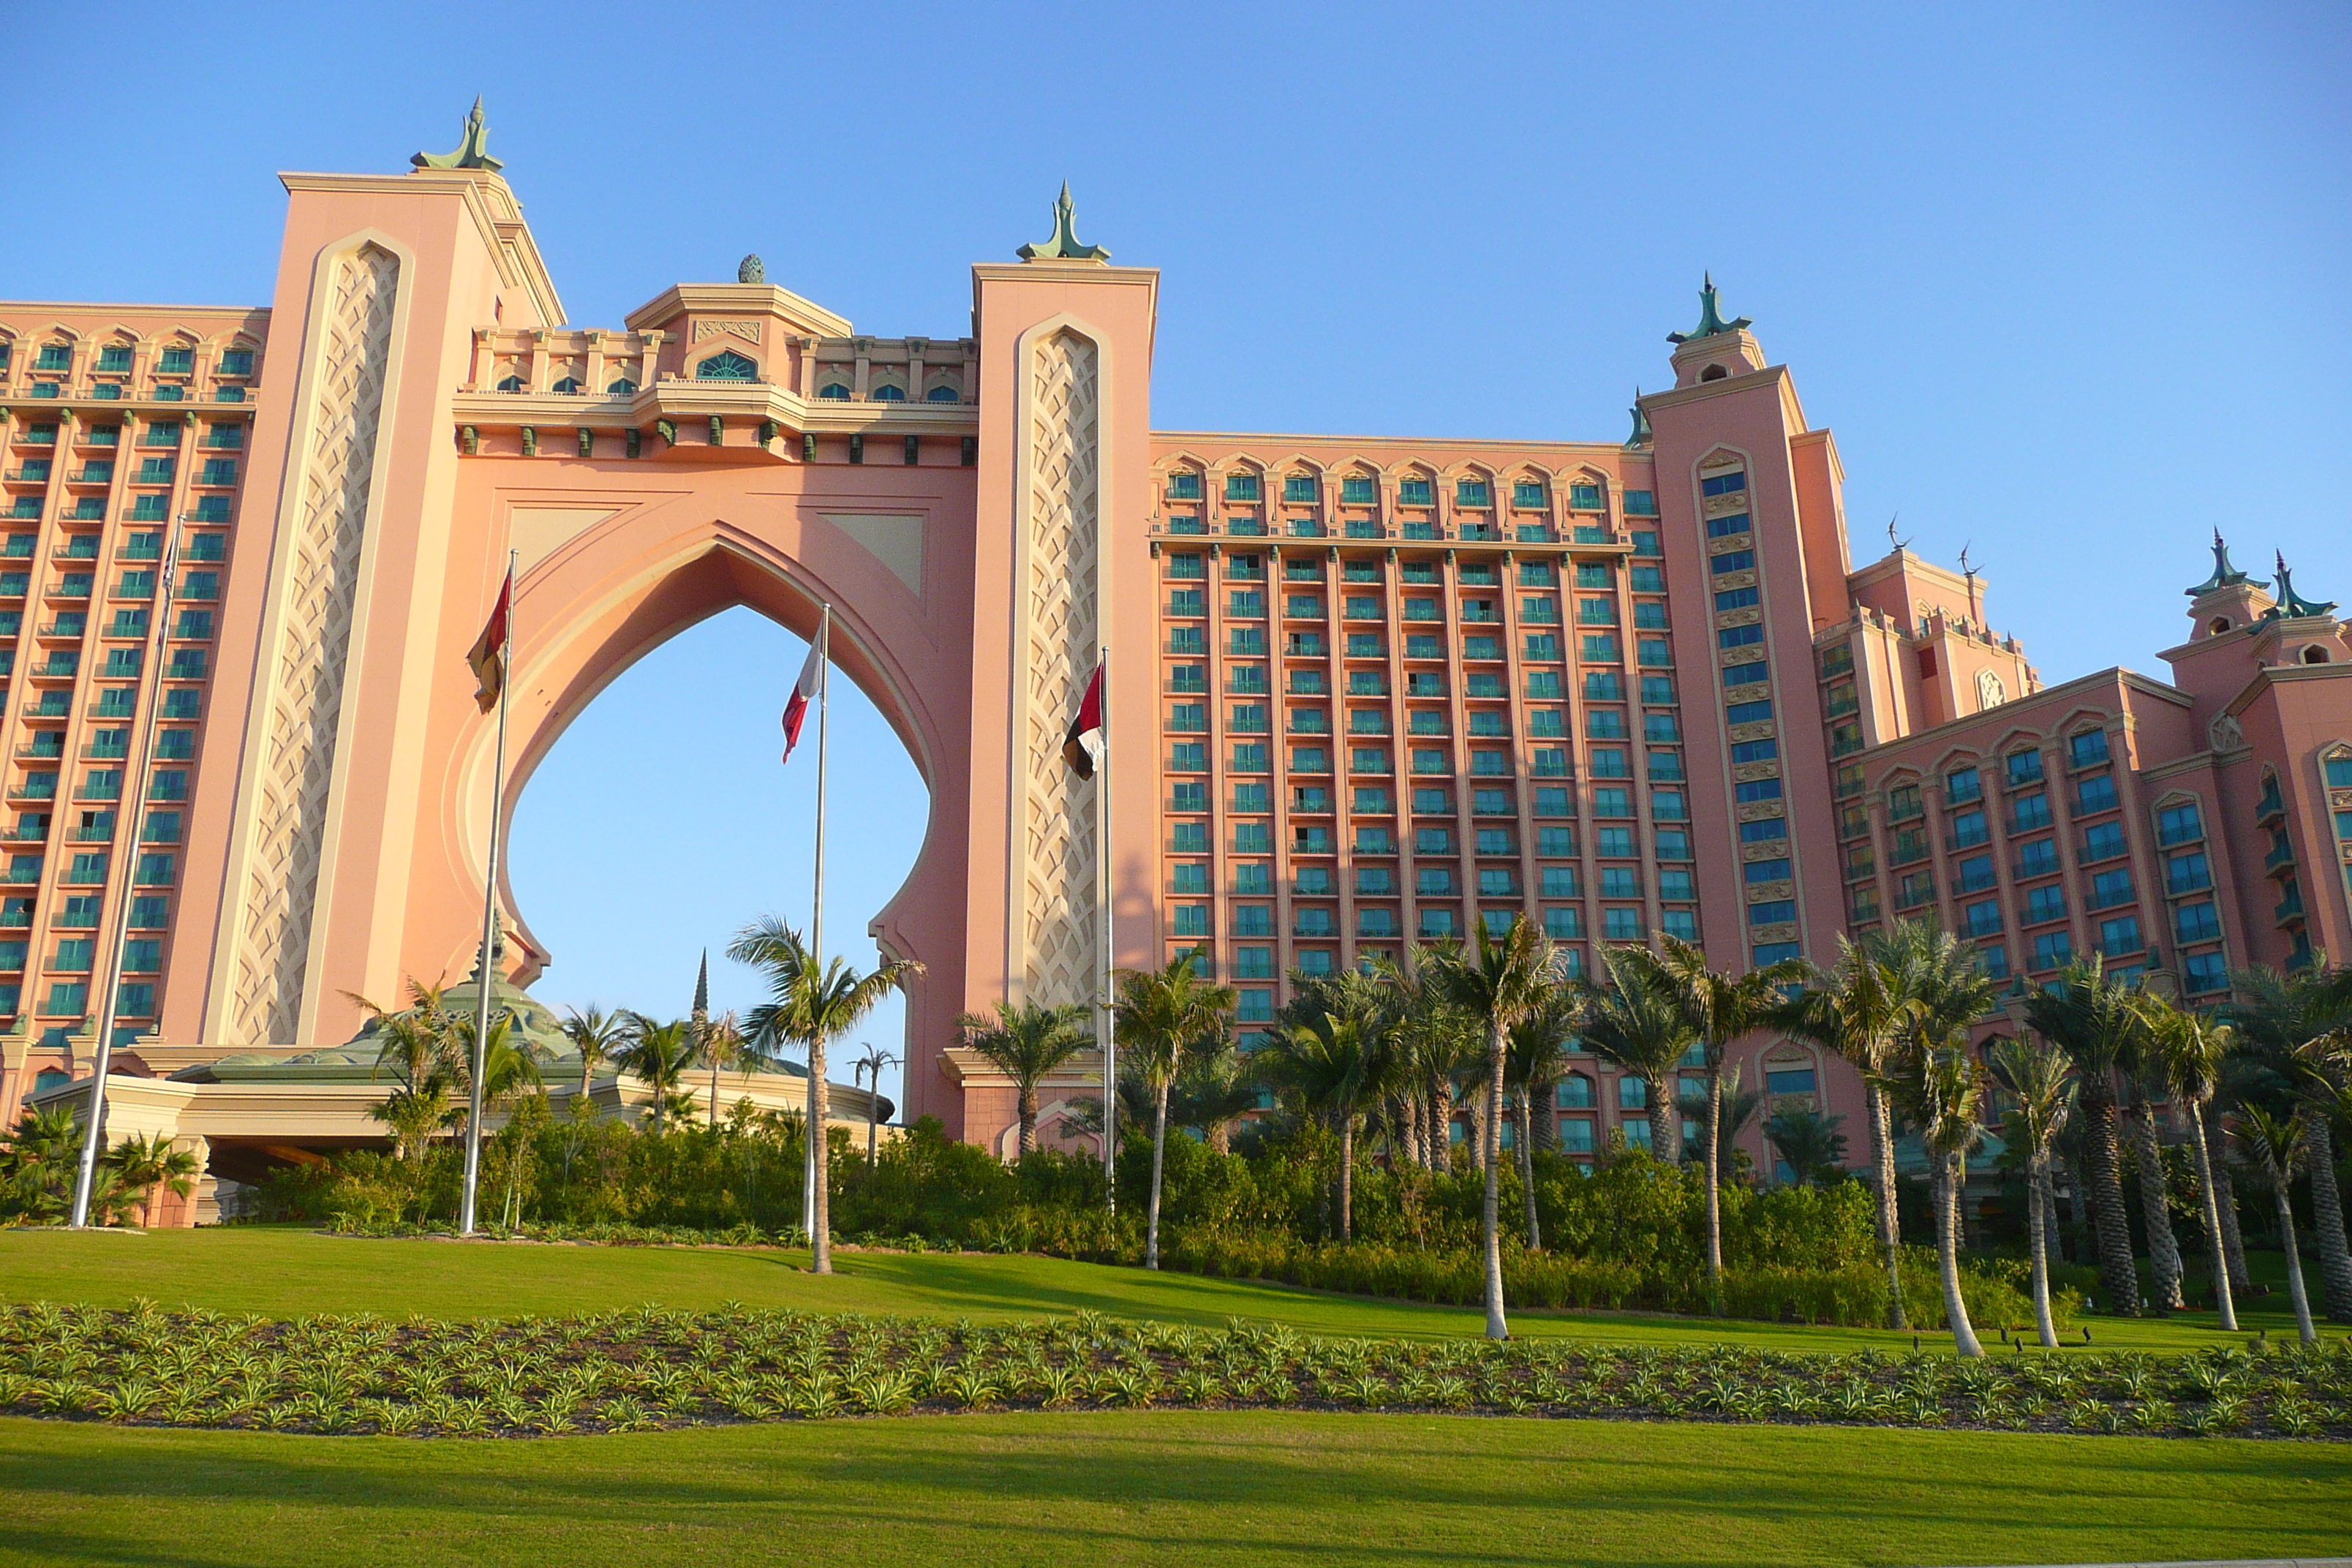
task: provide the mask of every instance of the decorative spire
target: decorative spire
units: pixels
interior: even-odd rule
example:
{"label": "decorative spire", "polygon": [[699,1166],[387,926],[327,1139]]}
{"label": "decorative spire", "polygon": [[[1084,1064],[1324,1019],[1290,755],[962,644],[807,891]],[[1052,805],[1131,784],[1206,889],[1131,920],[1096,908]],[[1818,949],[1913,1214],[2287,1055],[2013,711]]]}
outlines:
{"label": "decorative spire", "polygon": [[504,167],[501,161],[488,154],[486,149],[487,127],[479,95],[463,122],[460,145],[454,151],[441,155],[420,152],[411,156],[412,166],[421,169],[478,169],[494,173]]}
{"label": "decorative spire", "polygon": [[708,952],[706,948],[702,954],[694,996],[692,1014],[698,1020],[707,1016],[709,1008]]}
{"label": "decorative spire", "polygon": [[1698,326],[1690,333],[1669,333],[1667,341],[1675,345],[1747,328],[1752,324],[1751,318],[1740,317],[1727,322],[1719,313],[1717,291],[1709,273],[1705,275],[1700,297],[1702,311]]}
{"label": "decorative spire", "polygon": [[2277,605],[2268,614],[2283,618],[2315,617],[2327,615],[2336,607],[2335,602],[2317,603],[2302,598],[2292,587],[2289,569],[2284,560],[2282,552],[2275,555],[2277,576]]}
{"label": "decorative spire", "polygon": [[2260,589],[2268,585],[2234,568],[2229,558],[2226,544],[2217,527],[2214,532],[2212,547],[2215,563],[2212,574],[2202,583],[2185,590],[2186,596],[2195,599],[2223,588],[2245,584]]}
{"label": "decorative spire", "polygon": [[1108,262],[1110,254],[1104,247],[1082,245],[1074,233],[1074,204],[1066,180],[1055,205],[1055,227],[1052,237],[1042,245],[1023,245],[1015,254],[1024,261],[1047,260],[1087,260]]}
{"label": "decorative spire", "polygon": [[766,281],[763,260],[755,253],[745,257],[738,266],[738,282],[743,284],[765,285]]}
{"label": "decorative spire", "polygon": [[1634,405],[1628,410],[1633,421],[1631,433],[1623,444],[1624,449],[1630,450],[1653,444],[1654,435],[1645,411],[1641,405],[1642,391],[1637,384]]}

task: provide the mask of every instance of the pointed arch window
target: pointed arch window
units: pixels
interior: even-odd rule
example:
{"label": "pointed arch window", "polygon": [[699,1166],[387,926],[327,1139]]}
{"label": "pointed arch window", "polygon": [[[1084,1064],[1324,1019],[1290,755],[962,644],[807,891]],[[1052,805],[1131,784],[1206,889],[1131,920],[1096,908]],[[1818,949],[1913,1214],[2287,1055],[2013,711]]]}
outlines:
{"label": "pointed arch window", "polygon": [[751,358],[729,350],[723,350],[700,361],[696,367],[696,379],[748,382],[758,380],[758,365]]}
{"label": "pointed arch window", "polygon": [[950,385],[934,385],[926,395],[926,401],[936,404],[954,404],[962,401],[960,389]]}
{"label": "pointed arch window", "polygon": [[816,396],[823,400],[832,400],[845,401],[852,399],[848,385],[836,382],[826,384],[820,389]]}
{"label": "pointed arch window", "polygon": [[577,395],[583,391],[583,384],[578,378],[568,375],[556,381],[551,389],[555,394]]}
{"label": "pointed arch window", "polygon": [[905,390],[892,384],[883,384],[874,387],[870,395],[872,401],[878,402],[899,403],[907,401]]}
{"label": "pointed arch window", "polygon": [[499,380],[494,387],[496,391],[502,394],[521,394],[524,390],[523,382],[519,375],[510,374]]}
{"label": "pointed arch window", "polygon": [[634,395],[637,389],[636,384],[626,377],[620,377],[608,384],[607,395],[614,396],[627,396]]}

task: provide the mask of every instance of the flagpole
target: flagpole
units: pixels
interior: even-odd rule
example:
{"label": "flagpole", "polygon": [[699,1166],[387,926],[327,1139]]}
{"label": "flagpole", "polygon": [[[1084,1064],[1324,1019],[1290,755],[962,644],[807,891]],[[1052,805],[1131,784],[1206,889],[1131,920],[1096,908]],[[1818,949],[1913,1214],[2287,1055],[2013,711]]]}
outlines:
{"label": "flagpole", "polygon": [[[71,1229],[86,1228],[97,1159],[101,1149],[103,1115],[131,903],[131,889],[123,885],[109,940],[109,952],[103,973],[107,977],[94,1051],[87,1124],[79,1158],[69,1222]],[[147,721],[137,769],[131,773],[133,807],[129,824],[117,820],[118,840],[129,845],[130,855],[117,855],[117,870],[126,864],[135,867],[146,781],[152,764],[163,695],[164,658],[180,525],[174,521],[163,565],[161,596],[155,629]]]}
{"label": "flagpole", "polygon": [[484,908],[478,978],[477,1027],[472,1044],[459,1234],[467,1237],[475,1233],[487,1038],[489,1029],[495,970],[496,910],[509,688],[514,683],[512,584],[519,552],[510,550],[509,570],[500,592],[507,604],[506,634],[500,652],[501,664]]}
{"label": "flagpole", "polygon": [[[823,926],[829,700],[829,648],[830,605],[822,605],[818,642],[818,693],[819,724],[815,813],[815,832],[811,948],[821,976],[824,971]],[[812,1047],[808,1079],[803,1214],[803,1226],[814,1248],[815,1193],[823,1170],[820,1154],[824,1131],[818,1124],[818,1088],[815,1050]]]}
{"label": "flagpole", "polygon": [[1096,873],[1098,930],[1097,945],[1097,1033],[1100,1043],[1104,1087],[1105,1165],[1108,1212],[1116,1214],[1117,1091],[1115,1032],[1112,1007],[1112,972],[1113,955],[1110,887],[1110,736],[1108,732],[1108,647],[1106,643],[1098,648],[1097,679],[1101,695],[1098,715],[1102,727],[1102,745],[1097,765],[1096,802],[1097,852]]}

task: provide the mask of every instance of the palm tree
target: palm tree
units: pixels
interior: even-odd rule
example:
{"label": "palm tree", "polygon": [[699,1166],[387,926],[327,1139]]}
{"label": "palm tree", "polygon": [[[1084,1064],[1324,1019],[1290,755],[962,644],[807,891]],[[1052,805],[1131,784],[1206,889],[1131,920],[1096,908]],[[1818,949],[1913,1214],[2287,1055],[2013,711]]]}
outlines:
{"label": "palm tree", "polygon": [[887,1065],[903,1065],[897,1055],[869,1045],[854,1064],[853,1084],[864,1079],[870,1080],[868,1105],[868,1163],[871,1169],[877,1162],[878,1114],[882,1101],[878,1092],[880,1072]]}
{"label": "palm tree", "polygon": [[1386,957],[1375,962],[1370,978],[1386,994],[1388,1007],[1395,1018],[1394,1047],[1400,1058],[1399,1091],[1407,1103],[1406,1122],[1425,1167],[1433,1173],[1444,1173],[1451,1163],[1451,1123],[1457,1075],[1484,1050],[1481,1023],[1456,1005],[1443,981],[1442,949],[1415,949],[1415,961],[1410,969]]}
{"label": "palm tree", "polygon": [[840,958],[824,962],[792,928],[772,916],[745,928],[728,950],[730,958],[763,972],[770,984],[770,1000],[751,1010],[747,1028],[753,1040],[801,1046],[807,1053],[810,1100],[806,1124],[816,1179],[810,1184],[808,1208],[814,1273],[832,1273],[829,1226],[829,1152],[826,1142],[826,1044],[850,1031],[893,991],[902,992],[924,969],[919,961],[887,958],[870,973],[861,974]]}
{"label": "palm tree", "polygon": [[1703,1122],[1709,1310],[1720,1313],[1722,1268],[1720,1203],[1722,1107],[1726,1058],[1732,1042],[1769,1024],[1784,1003],[1780,987],[1804,979],[1803,964],[1789,960],[1740,974],[1709,970],[1704,950],[1668,934],[1661,939],[1661,951],[1636,950],[1635,963],[1646,968],[1675,1002],[1691,1038],[1704,1050],[1707,1096],[1706,1115]]}
{"label": "palm tree", "polygon": [[1196,974],[1192,954],[1186,952],[1159,971],[1121,973],[1112,1010],[1115,1038],[1139,1076],[1151,1090],[1153,1100],[1152,1162],[1148,1214],[1145,1267],[1157,1269],[1167,1113],[1170,1089],[1182,1067],[1187,1047],[1205,1036],[1223,1034],[1225,1016],[1234,1007],[1235,994]]}
{"label": "palm tree", "polygon": [[590,1093],[593,1074],[597,1065],[614,1052],[626,1037],[625,1013],[605,1014],[600,1006],[593,1003],[583,1009],[568,1007],[560,1027],[566,1037],[578,1048],[582,1058],[579,1094],[584,1098]]}
{"label": "palm tree", "polygon": [[[0,1144],[0,1191],[5,1191],[5,1200],[0,1207],[12,1208],[40,1221],[63,1217],[70,1200],[82,1139],[77,1114],[68,1106],[25,1107],[16,1126]],[[94,1183],[101,1175],[111,1181],[111,1171],[94,1173]],[[93,1185],[93,1205],[98,1189]]]}
{"label": "palm tree", "polygon": [[2026,1000],[2026,1020],[2042,1038],[2066,1052],[2080,1076],[2086,1175],[2101,1283],[2117,1316],[2139,1314],[2138,1286],[2120,1177],[2116,1076],[2118,1066],[2132,1059],[2147,1024],[2128,984],[2105,975],[2101,957],[2095,953],[2066,965],[2053,986],[2033,991]]}
{"label": "palm tree", "polygon": [[2284,1081],[2299,1100],[2295,1115],[2302,1124],[2304,1167],[2310,1194],[2326,1313],[2333,1321],[2352,1322],[2352,1250],[2347,1242],[2328,1113],[2347,1079],[2347,1053],[2352,1053],[2352,967],[2313,966],[2284,977],[2267,968],[2234,972],[2231,985],[2246,1002],[2236,1019],[2242,1040],[2253,1047],[2262,1064]]}
{"label": "palm tree", "polygon": [[1765,1124],[1765,1134],[1782,1161],[1789,1165],[1798,1184],[1824,1186],[1845,1176],[1848,1139],[1840,1129],[1845,1119],[1843,1114],[1825,1114],[1792,1104],[1775,1112]]}
{"label": "palm tree", "polygon": [[2132,1045],[2123,1079],[2130,1098],[2128,1115],[2133,1135],[2144,1225],[2148,1247],[2155,1310],[2160,1316],[2185,1308],[2182,1258],[2170,1219],[2168,1184],[2157,1122],[2157,1101],[2166,1090],[2162,1049],[2158,1037],[2169,1005],[2142,989],[2135,997],[2144,1023]]}
{"label": "palm tree", "polygon": [[1231,1153],[1234,1124],[1259,1106],[1262,1090],[1258,1077],[1231,1039],[1221,1034],[1197,1041],[1171,1093],[1170,1115],[1173,1125],[1199,1130],[1208,1146],[1219,1154]]}
{"label": "palm tree", "polygon": [[1079,1004],[1054,1007],[1025,1001],[1020,1004],[995,1003],[995,1017],[967,1013],[957,1020],[964,1044],[1013,1079],[1017,1096],[1018,1154],[1024,1157],[1035,1148],[1040,1082],[1071,1058],[1095,1042],[1087,1023],[1087,1009]]}
{"label": "palm tree", "polygon": [[1655,979],[1635,948],[1604,948],[1600,955],[1606,984],[1582,983],[1581,1037],[1597,1055],[1645,1081],[1651,1153],[1670,1165],[1679,1163],[1679,1120],[1675,1096],[1668,1091],[1692,1037],[1671,992]]}
{"label": "palm tree", "polygon": [[1874,934],[1857,943],[1841,937],[1837,960],[1827,971],[1814,970],[1805,989],[1775,1015],[1774,1023],[1781,1030],[1822,1046],[1852,1062],[1863,1078],[1870,1134],[1870,1153],[1880,1245],[1888,1281],[1892,1327],[1907,1329],[1899,1275],[1899,1237],[1894,1137],[1884,1082],[1897,1028],[1906,1006],[1898,967],[1888,956],[1888,938]]}
{"label": "palm tree", "polygon": [[2308,1134],[2310,1123],[2300,1112],[2284,1117],[2257,1105],[2247,1105],[2236,1111],[2234,1136],[2254,1174],[2273,1191],[2276,1205],[2291,1297],[2301,1343],[2310,1347],[2316,1339],[2306,1289],[2302,1276],[2290,1196],[2291,1182],[2295,1172],[2305,1165],[2312,1152]]}
{"label": "palm tree", "polygon": [[616,1066],[646,1084],[652,1095],[650,1113],[653,1131],[658,1135],[665,1128],[667,1108],[680,1089],[684,1076],[692,1065],[695,1050],[688,1020],[658,1021],[634,1011],[622,1014],[624,1032],[620,1047],[612,1055]]}
{"label": "palm tree", "polygon": [[[1721,1098],[1718,1109],[1718,1147],[1730,1152],[1726,1160],[1727,1173],[1736,1173],[1738,1153],[1737,1140],[1755,1121],[1763,1107],[1764,1095],[1759,1090],[1741,1088],[1742,1071],[1740,1064],[1734,1062],[1726,1065]],[[1675,1100],[1679,1121],[1696,1127],[1707,1115],[1707,1092],[1703,1087],[1682,1089]]]}
{"label": "palm tree", "polygon": [[713,1128],[719,1125],[719,1079],[722,1069],[740,1067],[749,1055],[746,1038],[732,1009],[714,1016],[706,1016],[698,1020],[696,1028],[699,1052],[709,1068],[709,1118]]}
{"label": "palm tree", "polygon": [[1256,1059],[1267,1080],[1294,1100],[1303,1115],[1322,1120],[1337,1133],[1339,1141],[1338,1179],[1339,1238],[1344,1243],[1352,1240],[1352,1174],[1355,1132],[1364,1101],[1377,1094],[1384,1069],[1384,1047],[1373,1018],[1315,1008],[1299,1020],[1276,1031]]}
{"label": "palm tree", "polygon": [[2220,1209],[2220,1196],[2206,1128],[2206,1111],[2219,1088],[2227,1060],[2235,1045],[2235,1031],[2196,1012],[2177,1007],[2159,998],[2148,997],[2146,1006],[2153,1037],[2153,1055],[2170,1097],[2187,1108],[2219,1317],[2224,1331],[2238,1330]]}
{"label": "palm tree", "polygon": [[[1994,1079],[2014,1101],[2005,1125],[2013,1133],[2021,1132],[2027,1155],[2029,1226],[2032,1296],[2039,1342],[2046,1348],[2056,1348],[2058,1342],[2050,1307],[2047,1216],[2052,1207],[2052,1148],[2070,1115],[2078,1091],[2072,1063],[2062,1049],[2044,1041],[2002,1039],[1992,1046],[1987,1055]],[[2234,1319],[2227,1324],[2234,1331]]]}
{"label": "palm tree", "polygon": [[1516,1103],[1528,1249],[1541,1251],[1534,1161],[1539,1103],[1543,1121],[1557,1124],[1552,1112],[1557,1086],[1567,1070],[1567,1058],[1576,1040],[1582,1000],[1573,986],[1553,986],[1541,1007],[1517,1022],[1510,1031],[1506,1067],[1506,1084]]}
{"label": "palm tree", "polygon": [[1483,920],[1476,923],[1474,944],[1466,949],[1447,949],[1433,956],[1436,984],[1462,1012],[1478,1020],[1485,1033],[1484,1125],[1481,1137],[1484,1187],[1482,1212],[1486,1338],[1507,1340],[1499,1233],[1499,1135],[1510,1031],[1548,1005],[1559,984],[1557,952],[1537,927],[1521,912],[1499,937],[1491,933]]}
{"label": "palm tree", "polygon": [[1929,1047],[1918,1059],[1906,1096],[1918,1121],[1930,1162],[1937,1234],[1938,1269],[1947,1314],[1958,1354],[1980,1359],[1984,1352],[1974,1332],[1961,1289],[1958,1263],[1959,1172],[1967,1152],[1980,1137],[1985,1074],[1962,1037]]}
{"label": "palm tree", "polygon": [[367,1108],[367,1116],[386,1125],[393,1134],[395,1158],[406,1163],[420,1160],[435,1134],[450,1127],[459,1111],[451,1100],[447,1080],[434,1077],[418,1088],[395,1088],[382,1103]]}
{"label": "palm tree", "polygon": [[160,1187],[176,1196],[186,1196],[195,1190],[195,1179],[203,1169],[195,1157],[195,1150],[185,1150],[168,1133],[131,1133],[105,1155],[126,1195],[142,1207],[142,1226],[155,1223],[155,1191]]}

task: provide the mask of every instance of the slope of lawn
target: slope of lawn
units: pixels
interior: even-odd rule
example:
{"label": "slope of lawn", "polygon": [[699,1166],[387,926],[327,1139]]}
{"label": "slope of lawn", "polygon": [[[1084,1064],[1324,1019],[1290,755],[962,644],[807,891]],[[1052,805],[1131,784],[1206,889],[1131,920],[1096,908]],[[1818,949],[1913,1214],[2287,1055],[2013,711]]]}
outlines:
{"label": "slope of lawn", "polygon": [[[119,1307],[143,1296],[171,1309],[184,1305],[283,1317],[325,1312],[463,1318],[583,1312],[655,1301],[672,1308],[704,1310],[727,1304],[997,1321],[1093,1309],[1114,1316],[1221,1326],[1230,1318],[1285,1323],[1305,1332],[1343,1336],[1441,1337],[1481,1332],[1479,1312],[1030,1256],[838,1251],[835,1279],[809,1275],[805,1250],[593,1247],[338,1237],[299,1227],[236,1226],[218,1229],[68,1234],[56,1229],[0,1231],[0,1301],[56,1300]],[[1641,1313],[1515,1313],[1516,1332],[1636,1342],[1738,1342],[1782,1351],[1908,1348],[1909,1337],[1887,1331],[1683,1318]],[[2096,1348],[2182,1351],[2229,1342],[2208,1311],[2157,1321],[2090,1320]],[[2283,1291],[2240,1313],[2245,1334],[2294,1335]]]}
{"label": "slope of lawn", "polygon": [[828,1559],[866,1563],[2000,1563],[2278,1557],[2352,1552],[2352,1451],[2332,1445],[1402,1416],[1126,1413],[831,1422],[525,1442],[425,1442],[163,1430],[0,1418],[0,1563],[152,1563],[205,1565],[736,1562],[822,1550]]}

